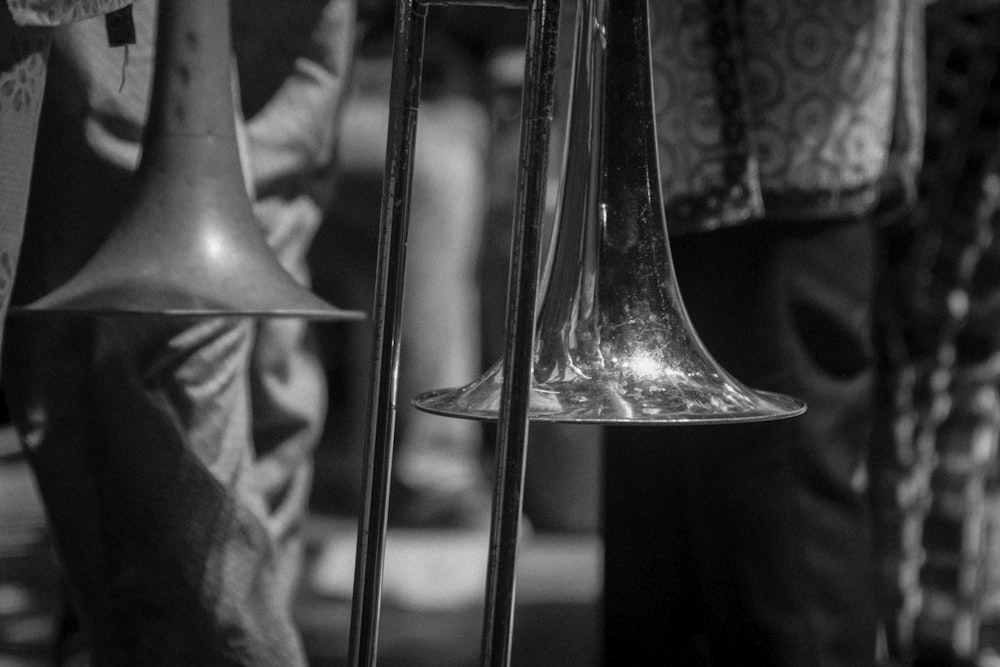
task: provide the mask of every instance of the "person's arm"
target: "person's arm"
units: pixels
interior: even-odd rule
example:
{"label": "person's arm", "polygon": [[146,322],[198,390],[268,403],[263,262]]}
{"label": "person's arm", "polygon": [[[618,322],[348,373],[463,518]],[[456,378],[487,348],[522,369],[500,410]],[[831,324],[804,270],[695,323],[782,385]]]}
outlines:
{"label": "person's arm", "polygon": [[[341,104],[346,93],[354,42],[356,11],[355,0],[329,0],[318,13],[313,29],[304,44],[265,44],[266,49],[277,49],[287,56],[288,73],[270,96],[263,100],[259,109],[247,109],[247,130],[254,183],[258,191],[264,191],[286,179],[324,167],[331,162],[336,144],[336,130]],[[257,84],[251,72],[241,72],[241,86],[253,97],[252,87]],[[277,39],[296,39],[293,35],[277,35]]]}

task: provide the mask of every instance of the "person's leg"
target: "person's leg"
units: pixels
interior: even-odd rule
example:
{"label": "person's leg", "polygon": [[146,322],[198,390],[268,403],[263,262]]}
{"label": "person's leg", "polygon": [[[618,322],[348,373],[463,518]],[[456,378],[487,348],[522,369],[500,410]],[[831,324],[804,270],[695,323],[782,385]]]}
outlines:
{"label": "person's leg", "polygon": [[712,664],[869,665],[874,657],[875,629],[869,526],[865,503],[865,449],[871,421],[873,371],[869,321],[874,280],[873,232],[866,221],[809,227],[759,226],[683,238],[672,242],[678,282],[695,329],[724,368],[751,387],[793,394],[810,405],[804,416],[763,424],[609,429],[607,449],[607,645],[609,665],[639,649],[656,664],[677,664],[676,650],[695,650]]}
{"label": "person's leg", "polygon": [[398,397],[400,420],[398,447],[395,465],[391,521],[402,524],[486,527],[489,519],[489,491],[484,470],[481,426],[476,422],[423,413],[410,405],[410,400],[422,391],[463,385],[477,378],[482,369],[479,343],[480,289],[475,273],[485,213],[486,189],[485,145],[488,131],[487,115],[481,103],[461,96],[447,96],[423,103],[416,145],[414,184],[408,242],[402,345]]}
{"label": "person's leg", "polygon": [[248,321],[212,319],[193,322],[112,318],[89,325],[57,326],[50,322],[12,323],[6,355],[5,387],[39,484],[73,604],[97,665],[303,665],[302,654],[286,603],[274,539],[267,529],[268,512],[253,483],[247,368],[254,333]]}

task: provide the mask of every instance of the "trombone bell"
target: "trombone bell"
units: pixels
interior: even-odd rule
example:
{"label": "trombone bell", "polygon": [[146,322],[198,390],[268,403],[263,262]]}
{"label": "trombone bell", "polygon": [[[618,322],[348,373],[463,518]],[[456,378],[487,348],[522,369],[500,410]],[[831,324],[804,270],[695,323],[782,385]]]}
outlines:
{"label": "trombone bell", "polygon": [[89,262],[68,282],[37,301],[19,309],[17,313],[136,314],[183,316],[248,316],[293,317],[326,320],[360,320],[364,313],[338,309],[302,287],[288,274],[267,245],[253,213],[242,175],[232,100],[230,15],[229,0],[173,0],[160,3],[154,80],[142,157],[120,221]]}
{"label": "trombone bell", "polygon": [[[536,311],[533,373],[527,418],[538,421],[621,424],[754,422],[793,417],[807,409],[801,400],[780,394],[750,389],[728,374],[711,356],[698,337],[686,313],[674,275],[660,184],[652,93],[647,0],[579,0],[577,13],[569,120],[559,204],[546,271],[544,294]],[[462,388],[432,390],[413,399],[416,407],[427,412],[470,419],[496,419],[499,413],[503,380],[499,362],[477,380]]]}

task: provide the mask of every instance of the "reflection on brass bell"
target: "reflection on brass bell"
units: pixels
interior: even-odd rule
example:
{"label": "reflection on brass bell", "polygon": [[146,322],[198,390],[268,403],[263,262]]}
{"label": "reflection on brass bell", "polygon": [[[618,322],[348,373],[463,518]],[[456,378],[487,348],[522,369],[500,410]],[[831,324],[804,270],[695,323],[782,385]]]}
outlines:
{"label": "reflection on brass bell", "polygon": [[[536,311],[533,373],[527,418],[540,421],[595,423],[702,423],[760,421],[794,416],[806,410],[803,402],[788,396],[749,389],[723,370],[701,343],[688,318],[674,277],[660,184],[653,105],[646,3],[598,1],[579,3],[568,133],[558,208],[542,298]],[[457,417],[495,420],[501,404],[502,364],[498,363],[479,379],[462,388],[436,390],[418,396],[413,403],[424,411]]]}

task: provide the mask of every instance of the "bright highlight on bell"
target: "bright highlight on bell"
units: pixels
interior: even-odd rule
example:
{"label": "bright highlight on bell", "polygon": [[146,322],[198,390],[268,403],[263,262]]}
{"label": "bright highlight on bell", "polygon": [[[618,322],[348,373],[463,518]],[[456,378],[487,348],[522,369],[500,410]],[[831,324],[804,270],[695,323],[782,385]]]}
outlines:
{"label": "bright highlight on bell", "polygon": [[[661,193],[652,97],[646,2],[584,2],[577,18],[570,114],[559,201],[544,288],[535,322],[535,354],[527,417],[531,420],[590,423],[704,423],[763,421],[795,416],[806,410],[803,402],[791,397],[747,388],[718,365],[700,341],[687,316],[674,275]],[[479,379],[462,388],[433,390],[417,397],[413,404],[427,412],[473,419],[496,419],[501,401],[502,363],[498,363]]]}

